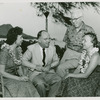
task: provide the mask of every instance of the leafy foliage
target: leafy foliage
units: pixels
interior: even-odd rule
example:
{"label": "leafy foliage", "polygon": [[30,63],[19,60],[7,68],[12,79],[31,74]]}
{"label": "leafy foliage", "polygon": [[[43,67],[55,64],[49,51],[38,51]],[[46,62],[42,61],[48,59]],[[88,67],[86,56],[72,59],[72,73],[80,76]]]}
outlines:
{"label": "leafy foliage", "polygon": [[40,16],[44,15],[47,11],[48,12],[52,15],[52,18],[54,18],[55,22],[59,22],[65,24],[63,25],[67,26],[71,24],[70,19],[69,17],[65,17],[65,13],[66,14],[70,13],[70,9],[73,7],[76,7],[74,8],[78,7],[82,9],[90,7],[93,7],[99,14],[99,10],[100,4],[99,2],[40,2],[32,3],[31,1],[31,6],[35,7],[37,10],[37,15]]}

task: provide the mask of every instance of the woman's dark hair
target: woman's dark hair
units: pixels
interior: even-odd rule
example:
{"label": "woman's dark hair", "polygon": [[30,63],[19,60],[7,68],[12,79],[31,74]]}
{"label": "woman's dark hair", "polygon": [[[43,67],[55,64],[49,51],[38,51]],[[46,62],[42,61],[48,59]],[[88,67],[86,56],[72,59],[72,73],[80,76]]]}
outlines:
{"label": "woman's dark hair", "polygon": [[86,33],[84,36],[89,35],[91,38],[91,42],[93,43],[93,47],[97,47],[98,45],[98,40],[96,34],[91,32]]}
{"label": "woman's dark hair", "polygon": [[12,28],[8,31],[7,36],[7,38],[6,43],[10,45],[11,45],[17,40],[17,36],[22,34],[23,33],[23,29],[17,26],[17,27]]}
{"label": "woman's dark hair", "polygon": [[95,33],[89,32],[90,33],[87,33],[83,36],[89,35],[91,38],[91,42],[93,43],[93,47],[95,47],[99,48],[99,51],[98,51],[100,55],[100,42],[99,42]]}

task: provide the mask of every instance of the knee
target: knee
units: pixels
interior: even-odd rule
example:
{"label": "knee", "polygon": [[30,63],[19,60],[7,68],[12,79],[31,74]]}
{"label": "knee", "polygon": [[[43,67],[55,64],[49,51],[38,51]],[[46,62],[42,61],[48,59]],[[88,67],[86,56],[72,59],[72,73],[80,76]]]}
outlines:
{"label": "knee", "polygon": [[37,87],[44,87],[44,83],[43,82],[39,82],[34,85]]}
{"label": "knee", "polygon": [[61,72],[63,70],[63,66],[61,65],[59,65],[57,69],[57,72]]}
{"label": "knee", "polygon": [[58,75],[58,76],[63,77],[64,77],[64,76],[66,72],[66,68],[64,66],[60,65],[59,65],[56,72]]}
{"label": "knee", "polygon": [[62,69],[60,64],[57,68],[57,71],[61,69]]}
{"label": "knee", "polygon": [[62,80],[62,77],[58,75],[57,75],[55,79],[54,80],[58,82]]}
{"label": "knee", "polygon": [[62,81],[62,77],[60,76],[54,80],[53,83],[60,83]]}
{"label": "knee", "polygon": [[52,84],[58,83],[61,82],[62,78],[60,75],[56,75],[56,77],[54,77],[51,83]]}

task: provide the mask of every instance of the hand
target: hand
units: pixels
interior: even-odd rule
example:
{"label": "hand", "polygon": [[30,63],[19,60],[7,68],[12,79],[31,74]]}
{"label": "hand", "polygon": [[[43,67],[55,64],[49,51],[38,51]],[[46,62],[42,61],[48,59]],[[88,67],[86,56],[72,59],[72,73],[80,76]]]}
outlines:
{"label": "hand", "polygon": [[23,76],[24,75],[23,71],[22,66],[19,66],[19,67],[17,71],[19,75],[19,76]]}
{"label": "hand", "polygon": [[18,79],[21,81],[28,81],[30,79],[26,76],[22,76]]}
{"label": "hand", "polygon": [[42,71],[48,73],[49,73],[50,69],[51,66],[49,65],[42,67]]}
{"label": "hand", "polygon": [[69,77],[69,74],[67,74],[66,76],[65,74],[64,80]]}
{"label": "hand", "polygon": [[35,70],[42,72],[42,66],[38,65],[35,67]]}
{"label": "hand", "polygon": [[44,72],[48,72],[49,70],[49,68],[45,67],[46,68],[42,68],[43,73]]}
{"label": "hand", "polygon": [[69,74],[69,70],[67,68],[66,73],[62,79],[62,80],[66,80],[64,79],[68,78]]}

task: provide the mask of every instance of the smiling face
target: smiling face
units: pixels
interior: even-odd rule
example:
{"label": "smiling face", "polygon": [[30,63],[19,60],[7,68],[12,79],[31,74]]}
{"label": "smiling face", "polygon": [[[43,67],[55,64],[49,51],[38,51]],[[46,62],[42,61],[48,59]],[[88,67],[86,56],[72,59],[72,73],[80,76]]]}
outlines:
{"label": "smiling face", "polygon": [[83,38],[82,44],[83,42],[83,48],[85,49],[89,49],[87,48],[93,47],[93,42],[92,44],[91,37],[89,35],[85,35]]}
{"label": "smiling face", "polygon": [[79,9],[73,8],[75,9],[71,9],[71,21],[73,25],[73,26],[77,28],[81,26],[83,18],[83,14],[81,10]]}
{"label": "smiling face", "polygon": [[23,39],[22,35],[18,35],[17,38],[16,42],[14,42],[18,45],[16,46],[20,46],[22,44],[23,40]]}
{"label": "smiling face", "polygon": [[82,24],[82,16],[78,17],[72,17],[71,20],[72,23],[75,28],[77,28],[81,26]]}
{"label": "smiling face", "polygon": [[46,32],[42,32],[40,37],[39,37],[38,41],[42,48],[48,48],[50,43],[50,35]]}

